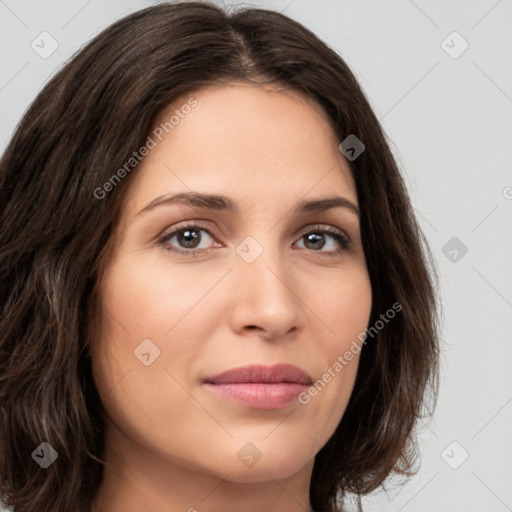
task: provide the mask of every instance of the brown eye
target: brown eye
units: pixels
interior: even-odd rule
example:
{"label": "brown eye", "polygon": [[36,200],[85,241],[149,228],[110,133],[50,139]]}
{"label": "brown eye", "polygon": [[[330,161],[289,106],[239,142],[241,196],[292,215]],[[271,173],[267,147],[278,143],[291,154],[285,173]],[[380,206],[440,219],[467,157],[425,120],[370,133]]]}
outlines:
{"label": "brown eye", "polygon": [[[210,232],[206,229],[200,226],[194,224],[180,227],[164,235],[158,242],[163,245],[166,250],[183,254],[195,254],[195,253],[203,250],[207,250],[212,247],[198,247],[204,240],[204,235],[200,233],[206,233],[208,237],[213,238]],[[172,239],[176,239],[175,242],[171,243]]]}

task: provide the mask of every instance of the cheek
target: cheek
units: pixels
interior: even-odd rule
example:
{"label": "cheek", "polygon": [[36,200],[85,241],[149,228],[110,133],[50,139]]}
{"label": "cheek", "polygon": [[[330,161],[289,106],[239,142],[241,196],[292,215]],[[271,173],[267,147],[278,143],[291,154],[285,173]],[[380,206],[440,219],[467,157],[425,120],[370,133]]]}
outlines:
{"label": "cheek", "polygon": [[345,272],[341,272],[331,279],[323,279],[321,290],[315,289],[309,284],[304,284],[308,292],[306,303],[311,305],[320,325],[325,326],[325,334],[319,338],[321,352],[333,361],[348,348],[353,340],[357,340],[360,335],[365,332],[369,322],[372,304],[372,293],[370,280],[366,268],[362,267],[349,269]]}
{"label": "cheek", "polygon": [[[162,275],[162,269],[146,263],[136,264],[136,259],[120,259],[109,273],[108,281],[105,281],[102,294],[104,309],[111,314],[135,337],[147,337],[151,334],[160,336],[172,327],[175,318],[186,309],[187,297],[186,279],[176,271],[172,276],[168,269],[166,275]],[[195,288],[189,283],[188,289]]]}
{"label": "cheek", "polygon": [[329,309],[334,312],[336,309],[339,313],[334,315],[338,320],[337,328],[343,333],[343,325],[349,325],[364,324],[363,331],[369,319],[372,302],[372,293],[369,275],[366,267],[360,262],[345,273],[340,274],[337,282],[333,282],[333,286],[329,289],[329,293],[325,295],[326,305],[330,304]]}
{"label": "cheek", "polygon": [[[204,424],[204,411],[190,400],[190,396],[183,388],[187,377],[182,374],[192,366],[198,351],[190,322],[185,321],[187,313],[198,299],[197,295],[206,291],[211,284],[205,283],[195,285],[184,273],[166,271],[168,275],[162,275],[161,269],[157,272],[155,266],[131,264],[128,259],[119,258],[109,271],[101,289],[102,304],[101,335],[94,346],[92,357],[94,379],[109,419],[140,444],[151,450],[171,444],[166,433],[178,430],[183,418],[175,412],[187,410],[188,424]],[[148,435],[148,425],[152,425],[152,435]]]}
{"label": "cheek", "polygon": [[190,266],[173,266],[162,264],[162,256],[157,254],[155,258],[150,256],[142,258],[133,257],[119,258],[115,265],[111,270],[102,290],[103,304],[105,310],[124,330],[124,337],[129,337],[133,343],[138,343],[147,338],[159,340],[162,345],[172,344],[172,340],[181,332],[187,339],[187,347],[194,347],[194,331],[200,327],[197,321],[198,317],[208,321],[212,314],[212,309],[216,302],[212,296],[208,296],[208,292],[215,286],[223,272],[197,272]]}
{"label": "cheek", "polygon": [[110,409],[121,415],[135,411],[150,416],[151,404],[159,404],[154,419],[166,410],[176,410],[178,404],[183,398],[183,407],[188,397],[179,383],[187,384],[187,371],[193,370],[204,343],[218,316],[213,311],[214,301],[206,295],[219,279],[217,271],[199,274],[190,268],[164,266],[148,257],[143,261],[129,254],[125,257],[118,257],[115,264],[104,274],[108,276],[101,286],[102,307],[101,336],[94,345],[93,360],[96,384],[100,393],[108,401]]}
{"label": "cheek", "polygon": [[299,397],[299,401],[306,407],[310,408],[310,413],[320,421],[316,424],[333,433],[342,417],[352,393],[357,373],[360,355],[363,345],[364,336],[370,317],[372,302],[372,291],[369,277],[365,267],[342,276],[340,273],[335,280],[325,281],[322,293],[310,294],[309,302],[318,317],[324,335],[315,338],[315,349],[322,363],[308,392]]}

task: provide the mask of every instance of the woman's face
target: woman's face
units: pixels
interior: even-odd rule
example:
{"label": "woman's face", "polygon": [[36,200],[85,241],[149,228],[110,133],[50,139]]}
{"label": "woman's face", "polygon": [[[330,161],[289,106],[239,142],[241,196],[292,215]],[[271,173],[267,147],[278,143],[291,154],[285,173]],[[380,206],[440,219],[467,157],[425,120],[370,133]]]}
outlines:
{"label": "woman's face", "polygon": [[[93,374],[107,413],[107,441],[116,448],[109,455],[130,462],[154,460],[160,465],[205,473],[236,482],[255,482],[283,478],[311,469],[315,456],[332,435],[342,417],[355,383],[359,354],[341,365],[340,360],[367,327],[371,305],[371,288],[360,236],[356,189],[346,160],[338,149],[339,142],[321,108],[293,92],[280,92],[238,83],[207,88],[176,100],[154,125],[166,122],[178,110],[173,127],[150,134],[155,145],[137,167],[121,215],[118,244],[112,253],[100,285],[102,301],[101,332],[93,347]],[[193,194],[224,196],[226,200],[215,199],[172,200],[172,195]],[[336,204],[303,204],[337,196]],[[196,107],[182,109],[192,95],[197,102]],[[308,385],[317,382],[317,393],[308,393]],[[221,376],[224,372],[254,366]]]}

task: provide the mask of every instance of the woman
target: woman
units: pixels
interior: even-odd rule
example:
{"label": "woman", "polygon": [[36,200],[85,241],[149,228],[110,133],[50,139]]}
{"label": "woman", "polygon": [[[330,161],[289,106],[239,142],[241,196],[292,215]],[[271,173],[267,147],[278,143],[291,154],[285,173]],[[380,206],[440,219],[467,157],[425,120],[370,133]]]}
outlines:
{"label": "woman", "polygon": [[437,390],[438,345],[435,296],[425,247],[401,177],[380,126],[353,74],[341,58],[304,27],[277,12],[249,8],[230,14],[211,4],[182,2],[149,7],[116,22],[80,51],[45,87],[24,116],[0,163],[0,305],[1,499],[15,511],[219,511],[341,511],[351,494],[361,496],[379,487],[391,473],[412,474],[415,454],[413,429],[426,404],[434,404]]}

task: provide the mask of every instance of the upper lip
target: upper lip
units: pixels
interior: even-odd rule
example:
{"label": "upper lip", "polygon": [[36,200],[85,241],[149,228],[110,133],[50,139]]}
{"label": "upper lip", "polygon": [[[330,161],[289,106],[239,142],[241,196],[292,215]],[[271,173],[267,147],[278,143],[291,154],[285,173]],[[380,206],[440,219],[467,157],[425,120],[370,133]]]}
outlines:
{"label": "upper lip", "polygon": [[235,368],[224,372],[214,376],[203,379],[203,382],[213,384],[257,383],[297,383],[307,385],[312,384],[312,379],[305,371],[295,366],[288,364],[277,364],[272,366],[257,365],[253,365]]}

